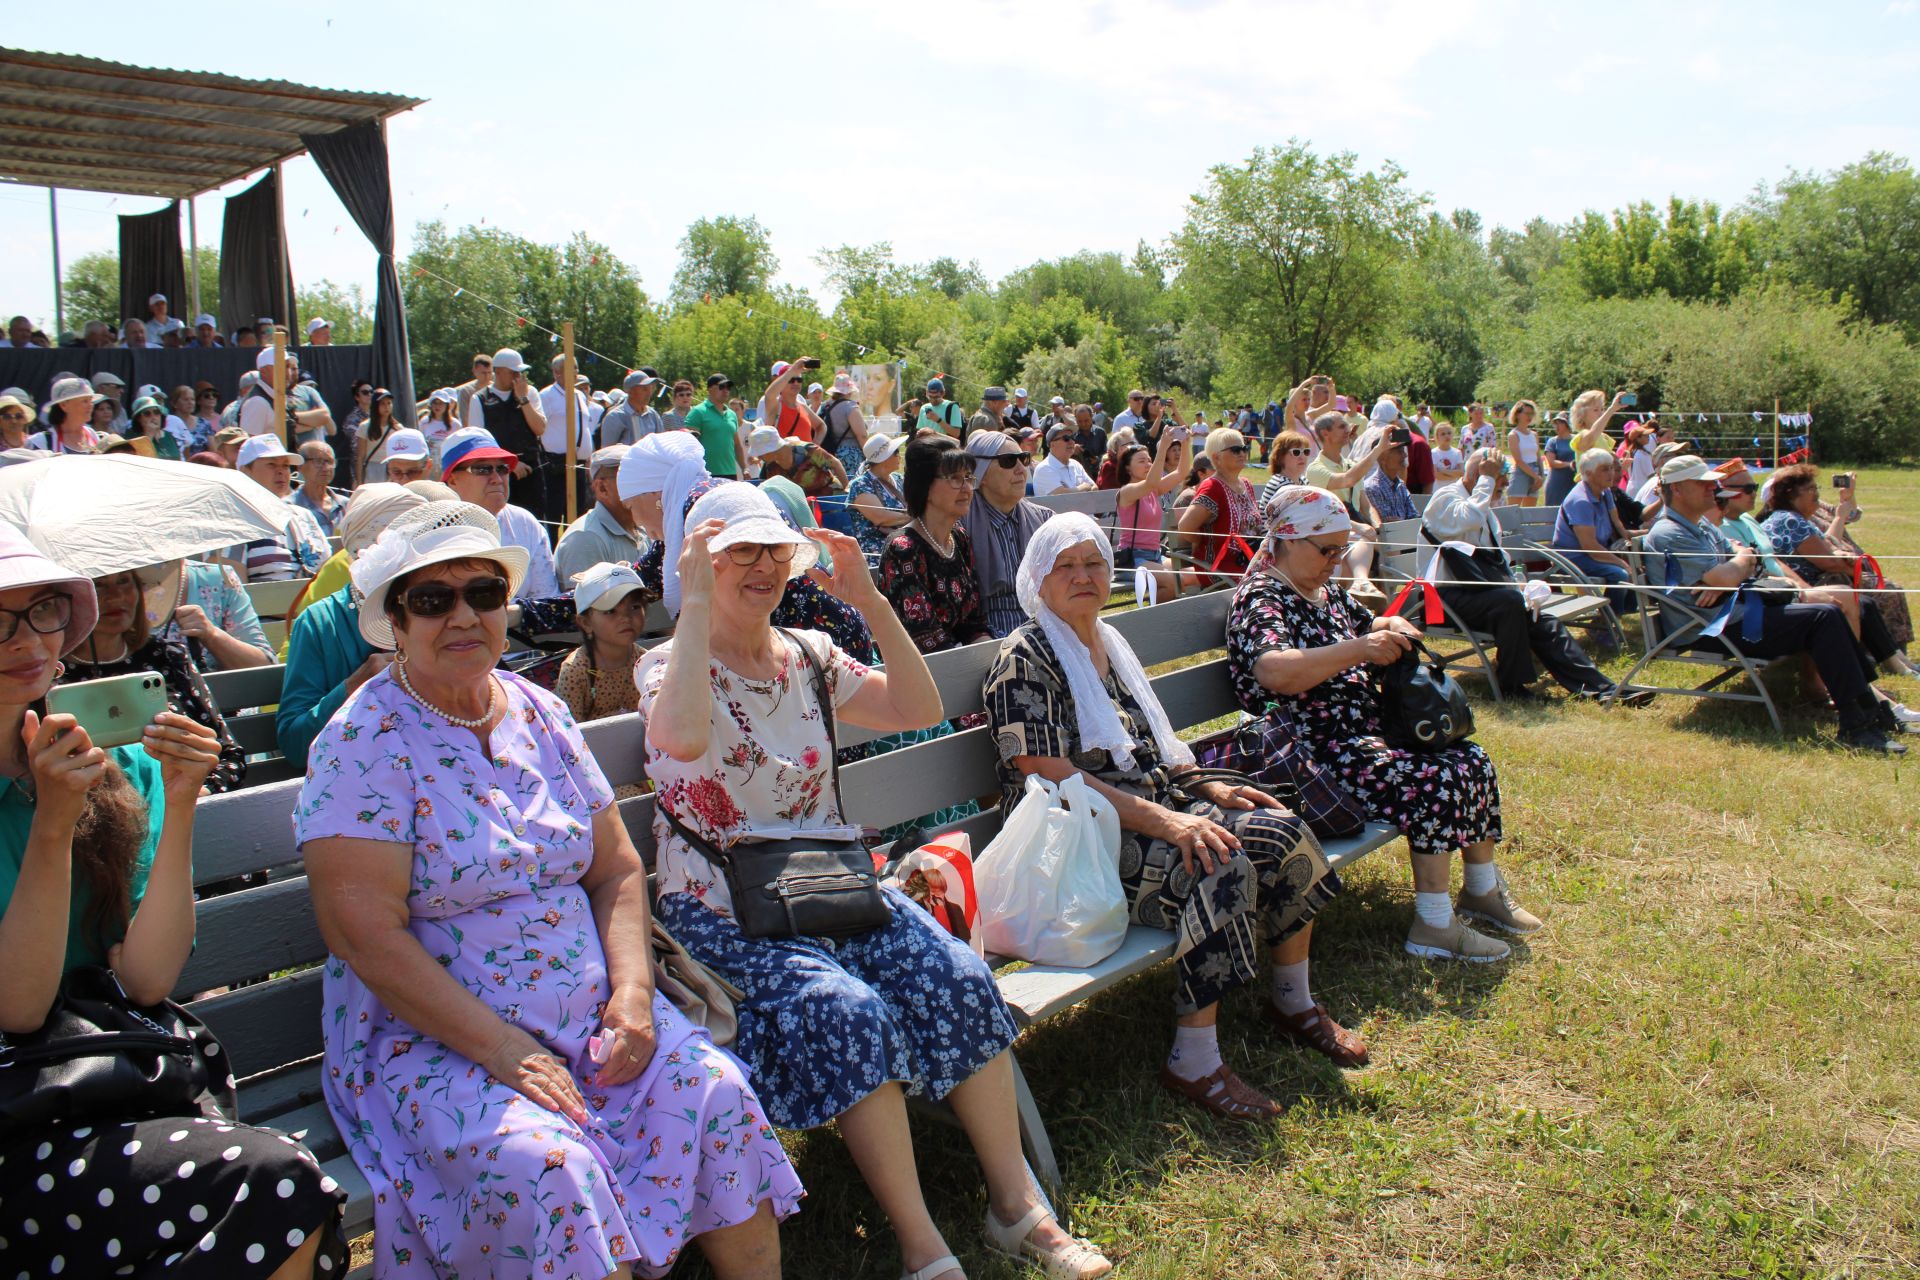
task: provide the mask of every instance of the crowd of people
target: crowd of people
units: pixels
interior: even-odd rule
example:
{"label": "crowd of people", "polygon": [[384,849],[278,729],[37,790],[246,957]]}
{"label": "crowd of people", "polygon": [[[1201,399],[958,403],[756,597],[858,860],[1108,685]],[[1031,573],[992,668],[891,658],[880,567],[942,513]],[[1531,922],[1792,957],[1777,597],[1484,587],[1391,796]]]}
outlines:
{"label": "crowd of people", "polygon": [[[1165,1089],[1220,1119],[1257,1123],[1281,1110],[1226,1062],[1216,1027],[1224,998],[1250,986],[1276,1039],[1349,1068],[1368,1062],[1368,1045],[1313,996],[1309,963],[1315,917],[1342,890],[1319,842],[1379,819],[1405,835],[1416,893],[1403,949],[1440,962],[1495,963],[1543,921],[1515,898],[1495,860],[1506,831],[1496,763],[1471,740],[1428,751],[1388,745],[1377,673],[1410,653],[1421,626],[1380,607],[1381,529],[1419,518],[1423,569],[1454,613],[1497,637],[1500,688],[1525,699],[1541,668],[1581,698],[1615,691],[1568,629],[1542,613],[1493,508],[1503,502],[1557,507],[1552,545],[1624,610],[1643,589],[1669,629],[1739,615],[1696,640],[1765,657],[1802,653],[1849,746],[1890,753],[1919,719],[1875,684],[1882,669],[1911,673],[1905,600],[1858,545],[1853,480],[1790,465],[1766,478],[1639,423],[1607,435],[1624,402],[1589,391],[1541,435],[1533,402],[1452,425],[1383,395],[1366,410],[1317,376],[1268,406],[1186,419],[1172,399],[1134,391],[1122,412],[990,386],[970,414],[933,378],[897,420],[865,417],[850,378],[804,356],[778,363],[750,409],[723,374],[696,383],[637,368],[616,395],[532,382],[518,350],[475,356],[471,382],[435,391],[409,424],[384,388],[360,387],[342,420],[293,379],[280,416],[270,344],[231,403],[215,388],[137,389],[62,377],[42,408],[16,389],[0,397],[8,461],[150,443],[150,456],[236,470],[288,504],[284,534],[88,580],[0,528],[0,961],[9,971],[0,1031],[33,1032],[75,967],[110,963],[129,990],[157,1000],[176,986],[192,940],[191,829],[199,797],[244,785],[247,763],[201,673],[284,660],[278,744],[307,770],[293,819],[328,956],[323,973],[325,1101],[374,1195],[379,1275],[492,1274],[499,1264],[580,1277],[663,1274],[692,1239],[722,1278],[779,1275],[779,1228],[805,1194],[774,1130],[835,1124],[896,1235],[909,1280],[951,1280],[962,1271],[924,1201],[904,1104],[908,1094],[949,1101],[981,1161],[989,1247],[1082,1280],[1112,1269],[1098,1249],[1062,1230],[1023,1166],[1009,1050],[1017,1025],[983,960],[902,894],[883,890],[878,921],[843,938],[770,931],[746,913],[730,852],[743,841],[858,833],[837,785],[839,763],[952,733],[926,656],[991,641],[983,698],[1005,814],[1033,778],[1082,779],[1118,812],[1120,876],[1131,920],[1179,935]],[[115,1232],[0,1231],[0,1264],[29,1272],[152,1267],[194,1248],[235,1276],[337,1275],[341,1192],[292,1140],[236,1123],[163,1117],[0,1138],[1,1223],[39,1178],[48,1224],[138,1202]],[[1233,591],[1221,646],[1268,785],[1203,767],[1170,724],[1137,657],[1102,615],[1126,567],[1168,594],[1217,584]],[[52,685],[133,671],[160,673],[168,705],[137,746],[103,749],[44,701]],[[636,709],[644,718],[644,773],[656,796],[652,884],[578,725]],[[660,929],[733,994],[737,1027],[725,1047],[660,993],[650,959]],[[525,631],[579,631],[549,683],[505,667],[513,609]],[[277,654],[247,600],[246,584],[308,579]],[[1115,489],[1113,529],[1037,498]],[[672,620],[670,637],[642,643],[655,605]],[[843,748],[838,723],[882,736]]]}

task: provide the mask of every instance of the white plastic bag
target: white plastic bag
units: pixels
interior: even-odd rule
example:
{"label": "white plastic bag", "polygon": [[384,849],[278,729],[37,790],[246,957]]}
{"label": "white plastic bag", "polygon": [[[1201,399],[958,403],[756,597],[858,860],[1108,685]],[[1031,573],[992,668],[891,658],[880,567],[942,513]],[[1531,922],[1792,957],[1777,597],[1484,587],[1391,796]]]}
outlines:
{"label": "white plastic bag", "polygon": [[1124,939],[1128,925],[1127,907],[1118,872],[1120,825],[1115,807],[1076,774],[1058,786],[1033,774],[1026,779],[1026,794],[974,865],[983,939],[989,952],[1039,963],[1076,967],[1091,966],[1114,952]]}

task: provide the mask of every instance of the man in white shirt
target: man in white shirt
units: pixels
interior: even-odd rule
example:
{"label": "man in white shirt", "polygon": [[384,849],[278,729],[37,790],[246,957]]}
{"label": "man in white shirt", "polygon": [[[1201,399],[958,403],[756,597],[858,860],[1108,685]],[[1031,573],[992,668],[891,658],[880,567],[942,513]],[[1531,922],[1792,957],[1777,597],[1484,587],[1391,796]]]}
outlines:
{"label": "man in white shirt", "polygon": [[192,341],[189,345],[204,349],[211,349],[223,347],[224,343],[218,332],[217,318],[207,312],[196,316]]}
{"label": "man in white shirt", "polygon": [[466,427],[448,435],[442,449],[443,480],[464,501],[478,505],[493,515],[499,525],[502,543],[520,546],[529,552],[529,569],[517,600],[546,599],[563,594],[557,580],[550,540],[543,525],[529,510],[508,503],[509,485],[518,456],[509,450],[499,447],[490,433],[482,427]]}
{"label": "man in white shirt", "polygon": [[7,328],[7,337],[0,340],[0,348],[19,349],[34,347],[46,347],[46,343],[37,343],[33,341],[33,326],[29,318],[23,315],[16,315],[9,320]]}
{"label": "man in white shirt", "polygon": [[144,323],[149,347],[162,345],[166,333],[184,329],[184,322],[169,314],[169,304],[166,295],[156,292],[148,298],[149,314]]}
{"label": "man in white shirt", "polygon": [[[553,381],[539,395],[541,410],[546,423],[539,442],[546,455],[542,476],[542,517],[550,521],[561,522],[565,517],[567,484],[578,479],[568,475],[566,464],[566,393],[560,384],[565,356],[555,355],[550,364]],[[590,422],[590,402],[576,381],[573,393],[576,405],[576,463],[584,463],[592,452],[593,438]],[[579,505],[585,506],[584,486],[577,487]]]}
{"label": "man in white shirt", "polygon": [[610,408],[602,419],[596,437],[602,448],[618,445],[630,445],[647,436],[666,429],[661,415],[651,407],[651,402],[662,381],[656,370],[643,366],[627,374],[623,382],[625,400],[616,407]]}
{"label": "man in white shirt", "polygon": [[1129,391],[1127,398],[1127,407],[1113,417],[1109,431],[1109,437],[1123,428],[1131,427],[1136,429],[1145,422],[1144,411],[1146,397],[1144,391],[1137,389]]}
{"label": "man in white shirt", "polygon": [[[279,438],[283,433],[274,416],[275,362],[273,349],[261,348],[256,356],[256,384],[240,398],[237,422],[250,436],[269,434]],[[296,437],[322,438],[334,428],[331,413],[324,407],[301,410],[290,393],[288,400],[288,417],[292,422]],[[296,383],[299,375],[297,361],[291,351],[286,356],[287,374],[290,384]]]}
{"label": "man in white shirt", "polygon": [[1047,455],[1033,472],[1033,489],[1035,496],[1047,496],[1062,492],[1087,491],[1095,489],[1095,483],[1075,455],[1076,444],[1074,427],[1062,425],[1050,428],[1045,435]]}
{"label": "man in white shirt", "polygon": [[309,321],[306,327],[307,345],[318,347],[332,345],[332,326],[330,321],[322,317],[315,317]]}

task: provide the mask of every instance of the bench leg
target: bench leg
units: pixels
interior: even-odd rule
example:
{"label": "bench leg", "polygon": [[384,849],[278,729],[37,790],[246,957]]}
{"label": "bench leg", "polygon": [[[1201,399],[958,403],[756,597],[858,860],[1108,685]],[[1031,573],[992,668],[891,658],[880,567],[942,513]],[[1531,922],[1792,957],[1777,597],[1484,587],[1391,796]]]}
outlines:
{"label": "bench leg", "polygon": [[1065,1224],[1064,1212],[1055,1207],[1062,1187],[1062,1177],[1045,1126],[1017,1058],[1010,1056],[1020,1131],[1030,1170],[1034,1174],[1041,1197]]}

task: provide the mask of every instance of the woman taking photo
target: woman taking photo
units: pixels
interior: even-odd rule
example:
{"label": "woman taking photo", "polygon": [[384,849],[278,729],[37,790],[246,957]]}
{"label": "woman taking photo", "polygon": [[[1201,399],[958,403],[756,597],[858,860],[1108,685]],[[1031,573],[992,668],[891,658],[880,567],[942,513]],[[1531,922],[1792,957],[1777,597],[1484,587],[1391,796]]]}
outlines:
{"label": "woman taking photo", "polygon": [[[158,1004],[176,987],[195,938],[192,843],[196,803],[219,756],[211,731],[169,710],[146,727],[141,744],[101,750],[71,715],[46,715],[44,699],[65,655],[92,629],[96,605],[93,584],[49,561],[12,529],[0,529],[0,843],[0,1033],[22,1037],[44,1026],[67,974],[78,966],[109,966],[133,1005]],[[129,1120],[77,1115],[60,1124],[22,1126],[0,1141],[0,1269],[9,1275],[241,1277],[298,1280],[345,1273],[346,1251],[338,1229],[345,1197],[305,1151],[267,1130],[195,1114]]]}
{"label": "woman taking photo", "polygon": [[[1237,430],[1220,426],[1206,435],[1204,453],[1213,462],[1214,474],[1199,484],[1176,526],[1195,548],[1194,560],[1204,568],[1197,576],[1202,586],[1208,585],[1215,574],[1233,579],[1243,572],[1262,533],[1258,494],[1242,474],[1247,464],[1248,446]],[[1177,430],[1167,433],[1183,438]]]}
{"label": "woman taking photo", "polygon": [[1351,1067],[1367,1061],[1362,1041],[1336,1024],[1308,994],[1309,921],[1341,888],[1309,828],[1270,796],[1250,787],[1181,780],[1195,769],[1192,752],[1176,736],[1135,655],[1117,631],[1099,621],[1112,578],[1113,552],[1095,522],[1082,513],[1058,513],[1029,542],[1019,573],[1019,600],[1031,619],[1005,638],[985,680],[985,698],[997,752],[1004,815],[1021,802],[1029,774],[1060,783],[1077,773],[1115,806],[1122,830],[1121,877],[1133,922],[1178,932],[1174,1046],[1160,1078],[1162,1086],[1224,1119],[1261,1121],[1282,1109],[1243,1081],[1222,1061],[1216,1031],[1220,1000],[1228,991],[1259,982],[1258,951],[1268,948],[1270,993],[1263,1012],[1284,1037]]}
{"label": "woman taking photo", "polygon": [[865,465],[855,476],[849,488],[849,514],[855,537],[865,555],[877,559],[883,552],[887,541],[911,520],[897,477],[901,469],[905,436],[891,437],[875,433],[867,438],[863,451]]}
{"label": "woman taking photo", "polygon": [[738,1065],[653,989],[646,875],[604,778],[559,699],[497,666],[506,642],[506,607],[529,564],[525,548],[501,545],[493,518],[469,503],[431,502],[403,513],[353,565],[360,633],[372,647],[395,652],[390,666],[357,688],[314,741],[294,820],[318,921],[330,952],[323,972],[324,1098],[351,1155],[373,1189],[377,1257],[386,1276],[549,1274],[586,1280],[665,1273],[692,1237],[722,1280],[769,1280],[780,1273],[776,1220],[794,1212],[803,1190]]}
{"label": "woman taking photo", "polygon": [[916,436],[906,447],[901,491],[910,519],[905,528],[887,541],[879,563],[879,588],[902,619],[919,653],[928,654],[990,638],[968,535],[961,523],[971,503],[976,483],[974,461],[950,437],[929,434]]}
{"label": "woman taking photo", "polygon": [[1416,915],[1404,947],[1415,956],[1485,962],[1506,958],[1511,948],[1465,926],[1447,897],[1451,850],[1462,849],[1466,871],[1458,911],[1514,933],[1530,933],[1542,923],[1514,902],[1494,864],[1494,844],[1501,838],[1500,797],[1493,765],[1480,745],[1468,741],[1437,751],[1416,752],[1390,746],[1383,741],[1380,709],[1367,667],[1391,665],[1409,650],[1419,631],[1401,616],[1374,617],[1331,579],[1354,529],[1343,502],[1322,488],[1283,489],[1268,510],[1272,534],[1235,596],[1225,636],[1236,700],[1249,715],[1275,717],[1307,743],[1315,760],[1334,775],[1376,818],[1396,824],[1409,841],[1415,883]]}
{"label": "woman taking photo", "polygon": [[1157,598],[1171,599],[1178,594],[1178,572],[1161,567],[1164,562],[1163,544],[1164,530],[1163,501],[1181,485],[1185,442],[1175,438],[1176,432],[1162,433],[1157,453],[1150,454],[1144,445],[1128,445],[1120,455],[1119,466],[1124,478],[1117,497],[1118,564],[1123,568],[1146,568],[1151,572]]}
{"label": "woman taking photo", "polygon": [[1908,601],[1896,585],[1882,580],[1850,535],[1850,526],[1859,513],[1852,476],[1846,476],[1846,486],[1835,488],[1836,500],[1831,506],[1820,499],[1818,468],[1809,463],[1780,468],[1770,479],[1765,496],[1766,511],[1760,523],[1774,551],[1812,586],[1883,588],[1870,597],[1878,609],[1904,666],[1904,651],[1914,637]]}
{"label": "woman taking photo", "polygon": [[[648,653],[638,672],[649,776],[656,785],[657,909],[660,919],[693,956],[739,990],[736,1054],[745,1063],[775,1125],[808,1129],[834,1121],[894,1229],[909,1280],[956,1280],[963,1273],[923,1203],[901,1088],[951,1103],[982,1161],[987,1183],[989,1246],[1047,1264],[1049,1275],[1090,1279],[1111,1270],[1100,1254],[1065,1234],[1033,1193],[1021,1152],[1009,1053],[1014,1026],[985,963],[896,890],[883,890],[889,920],[866,932],[828,942],[802,935],[748,937],[737,921],[727,878],[667,817],[712,850],[761,831],[842,836],[856,816],[841,811],[827,717],[886,733],[922,729],[941,719],[941,701],[925,662],[849,538],[816,530],[810,541],[787,527],[766,497],[749,485],[722,485],[693,506],[680,559],[681,613],[673,639]],[[769,617],[787,582],[814,570],[818,545],[831,550],[835,572],[820,585],[861,614],[878,643],[884,671],[856,661],[819,632],[776,630]],[[945,438],[928,436],[948,446],[941,454],[972,463]]]}

